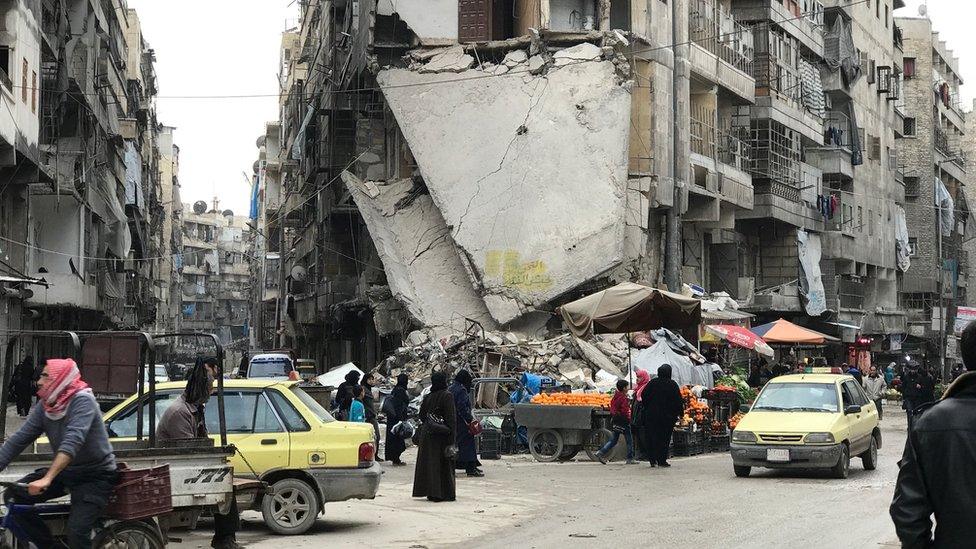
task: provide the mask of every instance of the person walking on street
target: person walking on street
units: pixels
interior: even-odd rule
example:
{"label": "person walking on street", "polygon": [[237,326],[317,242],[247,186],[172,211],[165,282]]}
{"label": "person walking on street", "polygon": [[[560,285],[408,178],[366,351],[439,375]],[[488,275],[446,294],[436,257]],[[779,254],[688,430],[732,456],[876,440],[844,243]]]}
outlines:
{"label": "person walking on street", "polygon": [[679,387],[672,379],[672,369],[670,365],[666,364],[659,367],[657,376],[648,383],[642,394],[642,400],[644,407],[644,423],[648,441],[649,459],[651,466],[671,467],[667,461],[671,439],[676,421],[683,411],[683,405]]}
{"label": "person walking on street", "polygon": [[884,372],[884,376],[885,382],[887,386],[891,387],[895,377],[895,363],[891,362],[886,368]]}
{"label": "person walking on street", "polygon": [[412,497],[425,497],[432,502],[456,501],[456,482],[453,462],[456,455],[455,441],[457,428],[455,402],[454,398],[447,389],[447,375],[442,372],[436,372],[431,375],[431,392],[423,399],[419,413],[421,423],[418,439],[418,449],[412,493]]}
{"label": "person walking on street", "polygon": [[[960,339],[961,354],[967,371],[951,384],[940,401],[922,408],[922,413],[909,430],[902,459],[899,463],[899,472],[890,514],[902,547],[935,548],[971,547],[976,536],[976,467],[976,438],[971,434],[976,421],[976,323],[971,323],[964,329]],[[933,514],[936,522],[933,536]]]}
{"label": "person walking on street", "polygon": [[458,453],[455,465],[456,469],[464,469],[468,477],[483,477],[485,473],[479,468],[481,464],[478,459],[474,435],[469,431],[469,424],[474,421],[470,396],[473,384],[473,378],[470,372],[462,369],[456,375],[454,381],[448,389],[454,399],[456,414],[456,442]]}
{"label": "person walking on street", "polygon": [[363,401],[363,396],[365,392],[365,387],[362,385],[355,385],[350,389],[353,393],[353,398],[346,413],[347,421],[352,422],[366,422],[366,413]]}
{"label": "person walking on street", "polygon": [[397,382],[388,398],[389,404],[384,403],[384,409],[390,411],[386,415],[386,441],[384,457],[392,462],[394,466],[406,465],[400,458],[406,447],[405,439],[393,433],[393,428],[399,423],[408,419],[409,396],[407,391],[408,377],[404,372],[397,376]]}
{"label": "person walking on street", "polygon": [[[204,438],[208,436],[205,415],[205,407],[215,389],[215,381],[220,374],[215,357],[199,360],[187,375],[184,391],[164,412],[158,422],[156,431],[157,441],[169,441],[185,439]],[[236,534],[240,528],[240,516],[236,500],[232,498],[231,506],[226,514],[214,513],[214,531],[211,546],[217,549],[236,549],[242,547],[236,540]]]}
{"label": "person walking on street", "polygon": [[882,402],[884,394],[887,389],[887,385],[883,377],[879,375],[877,367],[871,366],[868,377],[864,378],[862,384],[869,399],[875,403],[878,412],[879,420],[883,419]]}
{"label": "person walking on street", "polygon": [[19,417],[26,417],[30,410],[32,404],[34,389],[34,374],[35,374],[33,357],[28,355],[24,359],[15,369],[12,385],[14,399],[16,403],[17,410]]}
{"label": "person walking on street", "polygon": [[634,447],[632,434],[630,426],[631,422],[631,408],[627,392],[628,384],[627,380],[619,379],[616,385],[616,391],[611,400],[610,406],[612,437],[596,454],[601,463],[607,464],[608,460],[606,456],[617,444],[622,433],[625,439],[627,450],[627,465],[638,463],[634,459]]}
{"label": "person walking on street", "polygon": [[374,435],[375,447],[377,451],[376,461],[384,461],[379,456],[380,436],[379,427],[373,392],[373,374],[368,374],[363,376],[361,384],[363,391],[361,398],[365,413],[365,422],[372,424],[374,431]]}

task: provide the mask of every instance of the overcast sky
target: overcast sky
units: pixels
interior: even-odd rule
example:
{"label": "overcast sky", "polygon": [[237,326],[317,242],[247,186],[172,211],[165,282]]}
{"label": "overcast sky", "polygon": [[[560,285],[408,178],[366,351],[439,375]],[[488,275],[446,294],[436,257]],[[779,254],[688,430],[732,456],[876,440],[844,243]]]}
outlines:
{"label": "overcast sky", "polygon": [[179,99],[166,96],[209,95],[272,95],[278,93],[277,75],[281,33],[296,22],[298,13],[296,0],[128,0],[128,5],[139,13],[145,39],[156,52],[159,93],[157,107],[159,122],[176,127],[175,140],[180,149],[180,177],[183,202],[219,198],[221,210],[229,208],[242,215],[248,212],[249,188],[242,173],[250,175],[257,156],[255,141],[264,131],[264,123],[278,118],[277,97],[222,99]]}
{"label": "overcast sky", "polygon": [[960,69],[965,84],[962,90],[962,95],[967,107],[971,107],[972,101],[976,94],[976,37],[974,37],[974,25],[976,25],[976,2],[968,0],[906,0],[906,8],[896,11],[895,16],[918,16],[918,6],[928,3],[928,16],[933,22],[934,30],[939,31],[941,37],[960,59]]}

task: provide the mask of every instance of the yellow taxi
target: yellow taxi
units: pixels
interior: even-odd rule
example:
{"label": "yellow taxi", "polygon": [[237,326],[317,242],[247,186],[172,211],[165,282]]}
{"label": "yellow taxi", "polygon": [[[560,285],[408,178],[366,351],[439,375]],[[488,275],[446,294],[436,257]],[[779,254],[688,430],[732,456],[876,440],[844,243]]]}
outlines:
{"label": "yellow taxi", "polygon": [[[293,381],[266,379],[248,380],[224,380],[224,404],[228,443],[235,445],[238,450],[231,460],[235,476],[257,478],[268,483],[271,493],[254,502],[254,508],[260,509],[269,527],[281,534],[301,534],[312,526],[325,503],[356,499],[373,499],[377,493],[382,472],[379,464],[375,462],[374,431],[370,424],[340,422]],[[136,435],[138,410],[134,395],[106,413],[104,420],[111,439],[134,439]],[[157,421],[184,389],[184,383],[158,383],[154,402],[150,404],[148,395],[144,393],[137,404],[143,408],[143,421],[148,421],[149,406],[154,405]],[[215,440],[220,431],[216,398],[212,398],[204,410],[208,431]]]}
{"label": "yellow taxi", "polygon": [[882,442],[877,409],[854,378],[849,375],[813,373],[781,376],[770,380],[761,391],[746,415],[741,419],[732,435],[731,452],[735,476],[748,477],[753,467],[780,469],[829,469],[835,478],[848,478],[851,457],[860,457],[866,470],[875,470],[877,463],[877,454]]}

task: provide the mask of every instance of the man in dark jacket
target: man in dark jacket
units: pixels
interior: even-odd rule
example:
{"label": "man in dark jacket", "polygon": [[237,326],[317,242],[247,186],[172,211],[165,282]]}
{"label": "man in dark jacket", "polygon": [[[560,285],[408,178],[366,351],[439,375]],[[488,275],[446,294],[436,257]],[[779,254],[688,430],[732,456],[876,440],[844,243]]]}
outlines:
{"label": "man in dark jacket", "polygon": [[[976,423],[976,323],[971,323],[962,333],[960,345],[964,363],[968,371],[954,382],[940,401],[921,408],[921,414],[909,430],[890,513],[903,547],[970,547],[976,537],[976,468],[971,467],[976,461],[976,439],[971,432]],[[934,513],[936,526],[934,540],[932,534],[932,517]]]}

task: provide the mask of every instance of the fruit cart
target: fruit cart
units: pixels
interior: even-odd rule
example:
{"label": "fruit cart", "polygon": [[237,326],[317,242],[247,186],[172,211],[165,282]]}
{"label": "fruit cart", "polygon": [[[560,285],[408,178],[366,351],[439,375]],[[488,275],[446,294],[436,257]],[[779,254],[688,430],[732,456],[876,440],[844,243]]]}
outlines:
{"label": "fruit cart", "polygon": [[[583,449],[592,460],[597,461],[596,452],[613,436],[610,427],[610,412],[601,407],[570,405],[552,405],[525,403],[515,405],[515,420],[517,424],[527,428],[529,449],[533,457],[540,462],[567,461],[573,458]],[[625,444],[620,443],[615,449],[625,448]]]}

